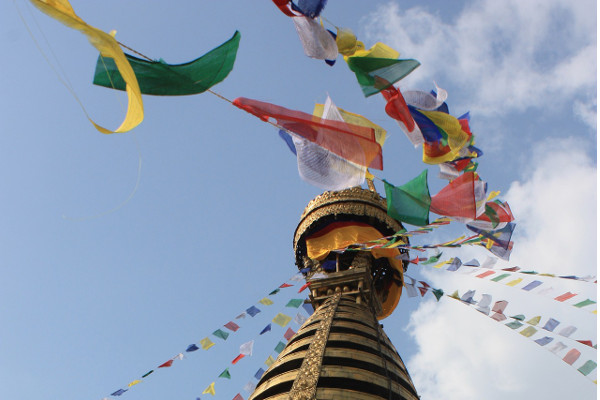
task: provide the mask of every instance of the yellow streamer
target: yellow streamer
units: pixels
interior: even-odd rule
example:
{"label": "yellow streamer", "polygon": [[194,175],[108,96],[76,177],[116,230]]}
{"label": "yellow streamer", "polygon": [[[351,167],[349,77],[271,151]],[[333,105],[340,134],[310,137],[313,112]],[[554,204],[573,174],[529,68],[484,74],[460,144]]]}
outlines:
{"label": "yellow streamer", "polygon": [[105,134],[126,132],[134,128],[141,123],[144,117],[143,106],[140,89],[133,70],[116,40],[110,35],[96,28],[89,25],[76,15],[68,0],[30,0],[32,4],[46,14],[71,28],[78,30],[86,35],[91,44],[97,49],[103,57],[113,58],[121,75],[126,83],[126,90],[128,97],[128,107],[126,115],[120,126],[114,131],[105,128],[97,124],[88,116],[88,118],[98,131]]}

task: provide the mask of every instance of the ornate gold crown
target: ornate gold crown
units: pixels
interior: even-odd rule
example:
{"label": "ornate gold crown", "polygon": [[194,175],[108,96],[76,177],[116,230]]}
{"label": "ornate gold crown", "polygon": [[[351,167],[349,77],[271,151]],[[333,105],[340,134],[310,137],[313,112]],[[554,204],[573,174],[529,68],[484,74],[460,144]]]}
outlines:
{"label": "ornate gold crown", "polygon": [[337,191],[327,191],[310,201],[302,214],[300,222],[294,234],[294,249],[297,265],[302,269],[302,259],[306,254],[305,240],[307,236],[325,227],[333,222],[344,221],[362,222],[370,225],[377,229],[385,236],[391,235],[403,228],[402,224],[391,217],[387,213],[387,203],[377,192],[359,187]]}

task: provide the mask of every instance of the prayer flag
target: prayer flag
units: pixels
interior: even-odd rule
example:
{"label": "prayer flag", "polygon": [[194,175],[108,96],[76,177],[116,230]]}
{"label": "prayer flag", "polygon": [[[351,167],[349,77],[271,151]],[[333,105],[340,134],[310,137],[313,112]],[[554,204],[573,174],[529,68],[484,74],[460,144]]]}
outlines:
{"label": "prayer flag", "polygon": [[409,74],[421,64],[415,59],[406,59],[402,60],[391,58],[381,58],[359,55],[357,51],[353,56],[345,57],[349,68],[354,72],[365,97],[375,94],[391,86],[402,79]]}
{"label": "prayer flag", "polygon": [[576,304],[574,304],[575,307],[580,308],[587,306],[587,305],[596,304],[596,301],[590,300],[591,299],[587,299],[585,300],[580,302]]}
{"label": "prayer flag", "polygon": [[274,290],[269,293],[269,295],[274,295],[276,294],[281,290],[278,288]]}
{"label": "prayer flag", "polygon": [[269,323],[260,333],[259,335],[261,335],[267,332],[271,331],[271,324]]}
{"label": "prayer flag", "polygon": [[445,270],[450,271],[452,271],[453,272],[458,270],[462,264],[462,263],[460,259],[461,258],[455,257],[451,260],[451,262],[447,269]]}
{"label": "prayer flag", "polygon": [[265,362],[265,365],[266,363],[267,367],[270,367],[273,363],[274,365],[275,359],[273,359],[273,357],[269,355],[269,356]]}
{"label": "prayer flag", "polygon": [[284,338],[289,341],[295,334],[297,332],[295,332],[290,328],[288,328],[286,332],[284,334]]}
{"label": "prayer flag", "polygon": [[520,321],[524,321],[525,320],[525,316],[523,314],[520,314],[516,315],[510,317],[512,318]]}
{"label": "prayer flag", "polygon": [[335,38],[320,24],[313,18],[301,15],[291,18],[294,24],[298,35],[306,56],[317,59],[326,60],[334,60],[337,58],[338,50]]}
{"label": "prayer flag", "polygon": [[247,309],[246,310],[247,314],[248,314],[252,317],[253,317],[257,314],[261,312],[261,310],[254,306],[252,306]]}
{"label": "prayer flag", "polygon": [[540,338],[535,340],[535,342],[541,346],[544,346],[553,341],[553,338],[551,337],[546,336],[542,338]]}
{"label": "prayer flag", "polygon": [[216,344],[207,337],[200,341],[201,347],[205,350],[207,350]]}
{"label": "prayer flag", "polygon": [[460,300],[466,303],[470,304],[474,304],[475,302],[473,299],[475,292],[475,290],[469,290],[462,296],[461,296]]}
{"label": "prayer flag", "polygon": [[[416,287],[416,280],[408,276],[405,276],[404,285],[406,289],[406,293],[410,298],[419,296]],[[408,283],[408,280],[412,281],[410,282],[412,283]]]}
{"label": "prayer flag", "polygon": [[519,333],[524,336],[526,337],[530,337],[534,335],[537,331],[537,329],[532,326],[529,326],[520,332]]}
{"label": "prayer flag", "polygon": [[412,144],[416,147],[419,145],[424,143],[424,139],[419,127],[415,122],[413,118],[402,94],[395,86],[391,86],[381,91],[381,92],[386,102],[385,111],[390,117],[396,120]]}
{"label": "prayer flag", "polygon": [[521,290],[530,291],[542,284],[542,282],[537,280],[535,280],[531,282],[524,287]]}
{"label": "prayer flag", "polygon": [[251,381],[250,381],[244,385],[243,390],[248,393],[252,393],[255,389],[256,388],[256,384],[255,384]]}
{"label": "prayer flag", "polygon": [[239,393],[231,400],[244,400],[244,399]]}
{"label": "prayer flag", "polygon": [[229,333],[226,332],[221,330],[222,329],[217,329],[217,330],[213,332],[213,335],[224,340],[227,340]]}
{"label": "prayer flag", "polygon": [[148,376],[154,372],[154,370],[151,370],[149,371],[143,375],[142,374],[142,378],[144,378]]}
{"label": "prayer flag", "polygon": [[507,319],[507,318],[503,313],[499,312],[495,312],[490,318],[498,322],[500,322]]}
{"label": "prayer flag", "polygon": [[187,347],[186,352],[192,352],[200,349],[199,348],[196,344],[191,344]]}
{"label": "prayer flag", "polygon": [[510,276],[512,274],[505,273],[507,274],[502,274],[491,279],[491,281],[497,282]]}
{"label": "prayer flag", "polygon": [[510,286],[514,287],[518,284],[524,280],[522,278],[518,278],[513,280],[512,280],[505,285]]}
{"label": "prayer flag", "polygon": [[299,325],[302,326],[307,319],[307,318],[302,315],[303,314],[298,313],[294,318],[294,322]]}
{"label": "prayer flag", "polygon": [[308,287],[309,287],[310,283],[305,283],[298,291],[298,293],[301,293],[303,291]]}
{"label": "prayer flag", "polygon": [[284,327],[290,322],[292,318],[284,314],[280,313],[278,313],[272,320],[272,322]]}
{"label": "prayer flag", "polygon": [[486,271],[476,276],[478,278],[482,278],[482,279],[491,275],[495,274],[495,272],[490,270],[488,271]]}
{"label": "prayer flag", "polygon": [[231,379],[231,376],[229,371],[227,367],[218,377],[222,378]]}
{"label": "prayer flag", "polygon": [[313,18],[318,17],[326,4],[328,0],[299,0],[297,6],[292,3],[292,8],[297,11],[308,17]]}
{"label": "prayer flag", "polygon": [[522,323],[517,320],[510,322],[506,324],[506,326],[512,329],[516,329],[521,327],[522,325],[523,327],[523,323]]}
{"label": "prayer flag", "polygon": [[577,328],[573,326],[568,326],[564,328],[559,332],[559,335],[566,337],[568,337],[572,334],[577,330]]}
{"label": "prayer flag", "polygon": [[469,261],[462,264],[466,266],[479,267],[480,265],[479,261],[475,259],[473,259]]}
{"label": "prayer flag", "polygon": [[304,300],[302,299],[291,299],[286,305],[286,307],[297,308],[298,308],[303,304]]}
{"label": "prayer flag", "polygon": [[381,147],[375,139],[375,134],[373,128],[349,124],[341,121],[329,120],[316,118],[312,115],[299,111],[290,110],[276,105],[255,100],[240,97],[232,101],[234,105],[256,116],[264,121],[274,119],[279,127],[296,134],[328,150],[342,158],[363,166],[382,170],[383,166]]}
{"label": "prayer flag", "polygon": [[560,322],[556,320],[553,318],[549,318],[548,320],[542,329],[552,332],[559,324]]}
{"label": "prayer flag", "polygon": [[262,305],[266,305],[268,306],[273,304],[273,301],[267,298],[264,298],[260,300],[259,303],[264,304]]}
{"label": "prayer flag", "polygon": [[311,303],[305,303],[301,306],[304,308],[308,315],[312,315],[314,313],[314,309]]}
{"label": "prayer flag", "polygon": [[128,384],[128,387],[131,387],[142,382],[142,380],[136,380],[132,381],[132,382]]}
{"label": "prayer flag", "polygon": [[235,364],[244,357],[246,356],[244,354],[240,354],[233,360],[232,360],[231,364]]}
{"label": "prayer flag", "polygon": [[239,328],[239,326],[233,322],[231,321],[226,324],[223,326],[230,330],[234,332],[236,332]]}
{"label": "prayer flag", "polygon": [[92,45],[100,52],[101,56],[114,59],[117,67],[124,80],[128,97],[128,103],[126,115],[120,126],[114,131],[109,130],[97,124],[88,117],[91,123],[101,132],[106,134],[113,133],[126,132],[134,128],[141,123],[144,117],[143,106],[140,90],[136,76],[131,66],[127,60],[118,43],[113,36],[89,25],[78,16],[74,11],[68,0],[30,0],[36,7],[46,14],[67,26],[77,30],[85,34]]}
{"label": "prayer flag", "polygon": [[561,342],[556,342],[550,349],[549,347],[549,351],[556,354],[568,347],[563,343]]}
{"label": "prayer flag", "polygon": [[466,172],[452,181],[435,195],[431,197],[430,211],[440,215],[451,217],[457,217],[469,219],[475,219],[478,211],[477,200],[481,193],[485,194],[484,188],[485,184],[472,172]]}
{"label": "prayer flag", "polygon": [[111,396],[120,396],[128,390],[129,389],[120,389],[116,391],[112,393],[111,392]]}
{"label": "prayer flag", "polygon": [[345,56],[351,56],[358,50],[362,47],[363,49],[365,45],[361,42],[357,41],[357,39],[353,32],[348,28],[336,27],[336,42],[338,49],[339,53]]}
{"label": "prayer flag", "polygon": [[162,368],[171,367],[173,363],[173,359],[172,359],[158,366],[158,368]]}
{"label": "prayer flag", "polygon": [[215,395],[215,387],[214,389],[215,382],[213,382],[201,393],[204,394],[208,394]]}
{"label": "prayer flag", "polygon": [[558,302],[563,302],[577,295],[576,293],[567,292],[555,298],[555,300],[560,301]]}
{"label": "prayer flag", "polygon": [[587,360],[586,363],[579,368],[577,370],[585,376],[589,375],[597,366],[597,363],[592,360]]}
{"label": "prayer flag", "polygon": [[437,301],[439,301],[441,297],[442,297],[444,293],[442,289],[433,289],[432,292],[436,298]]}
{"label": "prayer flag", "polygon": [[246,312],[242,312],[242,313],[235,317],[235,319],[245,319],[246,315]]}
{"label": "prayer flag", "polygon": [[502,313],[503,313],[508,303],[506,300],[500,300],[502,301],[497,301],[494,305],[492,309],[493,312]]}
{"label": "prayer flag", "polygon": [[284,283],[278,287],[283,288],[285,288],[293,286],[293,285],[286,283]]}
{"label": "prayer flag", "polygon": [[251,341],[246,342],[241,345],[240,346],[240,353],[246,356],[252,356],[254,341],[255,340],[251,340]]}
{"label": "prayer flag", "polygon": [[492,296],[488,294],[482,294],[482,299],[478,302],[477,309],[479,311],[485,314],[485,315],[489,315],[490,311],[490,305],[492,300]]}
{"label": "prayer flag", "polygon": [[277,345],[274,350],[279,354],[285,347],[285,343],[284,343],[280,341]]}
{"label": "prayer flag", "polygon": [[528,321],[527,320],[527,324],[534,326],[537,326],[539,323],[541,319],[541,316],[537,316],[532,318]]}
{"label": "prayer flag", "polygon": [[429,288],[423,287],[418,287],[419,292],[421,293],[421,297],[425,297],[423,296],[427,293],[428,289]]}
{"label": "prayer flag", "polygon": [[263,368],[259,368],[255,374],[254,377],[258,380],[260,380],[265,371],[264,370]]}
{"label": "prayer flag", "polygon": [[580,357],[581,353],[576,349],[571,349],[565,356],[563,359],[567,364],[571,365]]}
{"label": "prayer flag", "polygon": [[593,344],[591,340],[575,340],[578,342],[587,346],[594,348]]}
{"label": "prayer flag", "polygon": [[391,217],[403,222],[413,225],[420,226],[424,226],[429,224],[429,212],[431,203],[431,199],[427,182],[427,168],[420,175],[403,185],[395,187],[384,180],[388,213]]}
{"label": "prayer flag", "polygon": [[[149,95],[172,96],[198,94],[204,92],[225,79],[233,68],[239,45],[241,35],[237,30],[230,39],[221,45],[195,60],[182,64],[167,64],[164,60],[154,61],[148,61],[126,54],[127,60],[133,69],[138,81],[141,93]],[[96,65],[93,83],[97,85],[120,90],[125,90],[125,83],[113,59],[100,55]]]}

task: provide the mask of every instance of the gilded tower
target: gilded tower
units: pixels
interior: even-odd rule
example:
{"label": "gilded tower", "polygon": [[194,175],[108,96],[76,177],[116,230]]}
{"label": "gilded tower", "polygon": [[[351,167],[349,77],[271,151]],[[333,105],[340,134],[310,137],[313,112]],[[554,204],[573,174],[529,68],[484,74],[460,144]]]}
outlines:
{"label": "gilded tower", "polygon": [[374,191],[356,187],[336,192],[326,192],[312,200],[304,211],[294,236],[294,247],[296,263],[310,285],[310,299],[315,311],[288,343],[275,362],[263,375],[250,399],[254,400],[305,399],[370,399],[419,399],[403,361],[378,322],[390,315],[398,303],[403,285],[403,273],[406,266],[401,250],[383,247],[366,251],[349,250],[339,251],[350,245],[389,236],[402,229],[402,225],[387,214],[385,201]]}

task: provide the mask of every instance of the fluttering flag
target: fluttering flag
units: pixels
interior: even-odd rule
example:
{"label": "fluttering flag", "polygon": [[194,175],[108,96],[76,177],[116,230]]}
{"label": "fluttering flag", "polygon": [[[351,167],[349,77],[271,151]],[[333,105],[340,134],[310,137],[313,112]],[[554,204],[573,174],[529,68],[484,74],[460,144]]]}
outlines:
{"label": "fluttering flag", "polygon": [[556,301],[563,302],[577,295],[576,293],[567,292],[555,298]]}
{"label": "fluttering flag", "polygon": [[142,380],[135,380],[131,382],[128,385],[128,387],[131,387],[138,384],[142,382]]}
{"label": "fluttering flag", "polygon": [[293,285],[286,283],[284,283],[280,285],[279,288],[283,288],[292,287]]}
{"label": "fluttering flag", "polygon": [[258,334],[261,335],[267,332],[271,331],[271,325],[270,323]]}
{"label": "fluttering flag", "polygon": [[284,343],[280,341],[275,348],[274,351],[278,353],[279,354],[285,347],[285,343]]}
{"label": "fluttering flag", "polygon": [[559,341],[559,342],[554,343],[554,345],[550,348],[548,350],[556,354],[567,348],[567,345]]}
{"label": "fluttering flag", "polygon": [[186,352],[192,352],[200,349],[199,348],[196,344],[191,344],[187,347]]}
{"label": "fluttering flag", "polygon": [[227,339],[229,335],[230,334],[220,329],[217,329],[217,330],[213,332],[213,335],[224,340],[228,340]]}
{"label": "fluttering flag", "polygon": [[170,360],[169,360],[162,364],[158,366],[158,368],[162,368],[171,367],[173,363],[173,359],[172,359]]}
{"label": "fluttering flag", "polygon": [[445,102],[448,96],[447,91],[439,87],[435,84],[436,88],[436,92],[428,92],[417,90],[407,90],[402,93],[407,104],[422,110],[431,111],[438,110]]}
{"label": "fluttering flag", "polygon": [[240,354],[233,360],[232,360],[231,364],[235,364],[240,360],[246,356],[244,354]]}
{"label": "fluttering flag", "polygon": [[264,305],[268,306],[273,304],[273,301],[267,298],[263,298],[258,302]]}
{"label": "fluttering flag", "polygon": [[386,102],[385,111],[390,117],[396,120],[411,143],[416,147],[425,141],[422,133],[419,127],[416,123],[400,91],[394,85],[382,90],[381,92]]}
{"label": "fluttering flag", "polygon": [[291,18],[294,24],[304,51],[306,56],[317,59],[334,61],[337,57],[338,51],[337,45],[334,36],[312,17],[302,16]]}
{"label": "fluttering flag", "polygon": [[534,280],[522,288],[522,290],[529,291],[533,290],[534,289],[542,284],[542,282],[537,280]]}
{"label": "fluttering flag", "polygon": [[310,283],[305,283],[298,291],[298,293],[300,293],[305,290],[305,289],[309,287]]}
{"label": "fluttering flag", "polygon": [[451,261],[450,265],[447,267],[447,271],[452,271],[452,272],[456,271],[461,267],[462,263],[459,257],[454,257]]}
{"label": "fluttering flag", "polygon": [[585,376],[589,375],[597,366],[596,362],[592,360],[589,360],[579,368],[577,370]]}
{"label": "fluttering flag", "polygon": [[[409,298],[418,297],[418,294],[416,286],[416,280],[411,277],[405,275],[404,286],[406,290],[406,293]],[[408,282],[410,279],[410,283]]]}
{"label": "fluttering flag", "polygon": [[154,372],[154,370],[151,370],[149,371],[140,377],[144,378],[148,376]]}
{"label": "fluttering flag", "polygon": [[215,387],[215,382],[213,382],[201,393],[204,394],[210,394],[214,396],[215,394],[215,390],[214,385]]}
{"label": "fluttering flag", "polygon": [[549,318],[545,325],[544,325],[542,329],[552,332],[560,323],[560,322],[553,318]]}
{"label": "fluttering flag", "polygon": [[284,314],[280,313],[278,313],[272,320],[272,322],[284,327],[292,320],[292,318]]}
{"label": "fluttering flag", "polygon": [[301,313],[298,313],[294,318],[294,322],[299,325],[302,326],[307,319],[308,318],[304,317]]}
{"label": "fluttering flag", "polygon": [[216,344],[207,337],[200,341],[201,346],[204,350],[208,350],[209,349]]}
{"label": "fluttering flag", "polygon": [[349,28],[336,27],[336,42],[338,49],[339,53],[345,56],[350,56],[360,49],[364,49],[364,44],[356,39],[358,38],[354,34]]}
{"label": "fluttering flag", "polygon": [[240,327],[236,324],[233,322],[231,321],[226,324],[223,326],[230,330],[234,332],[236,332]]}
{"label": "fluttering flag", "polygon": [[327,3],[327,0],[298,0],[297,6],[292,3],[292,8],[297,11],[308,17],[313,18],[318,17]]}
{"label": "fluttering flag", "polygon": [[255,100],[240,97],[232,101],[234,105],[256,116],[264,121],[274,119],[279,127],[296,134],[320,146],[345,159],[360,165],[381,170],[383,166],[381,147],[375,139],[374,129],[362,126],[354,125],[343,122],[316,118],[309,114],[299,111],[290,110],[280,106]]}
{"label": "fluttering flag", "polygon": [[578,303],[574,304],[574,307],[581,308],[587,306],[587,305],[596,304],[596,301],[594,301],[590,299],[587,299]]}
{"label": "fluttering flag", "polygon": [[576,349],[572,349],[564,356],[563,361],[564,361],[568,364],[571,365],[580,357],[581,353]]}
{"label": "fluttering flag", "polygon": [[489,201],[485,203],[485,210],[483,214],[478,215],[475,220],[469,222],[469,226],[476,228],[489,231],[503,228],[508,223],[513,221],[514,217],[508,203],[503,202],[497,201]]}
{"label": "fluttering flag", "polygon": [[286,307],[294,308],[298,308],[303,304],[304,300],[302,299],[290,299],[288,303],[287,302]]}
{"label": "fluttering flag", "polygon": [[288,341],[294,336],[296,332],[295,332],[290,328],[288,328],[284,334],[284,338],[288,340]]}
{"label": "fluttering flag", "polygon": [[255,374],[254,377],[258,380],[260,380],[265,371],[263,368],[259,368]]}
{"label": "fluttering flag", "polygon": [[266,363],[267,367],[270,367],[273,363],[274,365],[275,359],[273,357],[269,355],[269,356],[265,362],[265,365]]}
{"label": "fluttering flag", "polygon": [[427,168],[420,175],[403,185],[399,186],[393,186],[384,180],[386,194],[387,208],[387,212],[391,217],[403,222],[413,225],[422,226],[429,224],[429,212],[431,203],[431,199],[427,182]]}
{"label": "fluttering flag", "polygon": [[569,337],[578,329],[574,326],[568,326],[560,330],[558,334],[565,337]]}
{"label": "fluttering flag", "polygon": [[535,340],[536,343],[541,346],[544,346],[553,341],[553,338],[551,337],[546,336]]}
{"label": "fluttering flag", "polygon": [[112,393],[111,392],[111,396],[120,396],[125,393],[128,389],[120,389],[116,391]]}
{"label": "fluttering flag", "polygon": [[231,379],[231,375],[229,371],[229,368],[226,368],[218,377],[220,378]]}
{"label": "fluttering flag", "polygon": [[357,50],[350,56],[344,57],[350,69],[354,72],[365,97],[375,94],[399,81],[409,74],[421,64],[415,59],[397,59],[399,53],[383,43],[378,42],[370,50]]}
{"label": "fluttering flag", "polygon": [[275,289],[268,294],[271,295],[271,296],[276,294],[279,293],[280,289],[281,288],[277,288]]}
{"label": "fluttering flag", "polygon": [[312,305],[313,304],[308,303],[304,303],[302,306],[307,313],[308,315],[312,315],[314,313],[314,309]]}
{"label": "fluttering flag", "polygon": [[[241,36],[237,30],[232,37],[226,42],[202,56],[188,63],[174,65],[166,63],[162,60],[158,61],[148,61],[129,55],[125,55],[137,78],[139,85],[142,94],[166,96],[189,95],[202,93],[226,78],[233,68]],[[97,85],[124,91],[126,86],[122,76],[117,68],[113,59],[100,55],[96,65],[93,83]]]}
{"label": "fluttering flag", "polygon": [[480,180],[474,172],[466,172],[451,182],[443,188],[435,195],[431,197],[430,211],[440,215],[456,218],[464,218],[474,220],[477,216],[479,211],[477,201],[483,196],[485,199],[485,183]]}
{"label": "fluttering flag", "polygon": [[126,132],[134,128],[141,123],[144,117],[143,104],[140,89],[134,71],[125,56],[118,43],[113,36],[89,25],[80,18],[74,11],[68,0],[31,0],[32,3],[43,12],[67,26],[77,30],[86,35],[91,44],[99,51],[101,56],[113,59],[124,81],[126,90],[128,97],[128,105],[126,115],[120,126],[114,131],[105,128],[97,124],[86,114],[91,123],[95,126],[98,131],[105,134]]}
{"label": "fluttering flag", "polygon": [[241,345],[240,346],[240,354],[242,354],[246,356],[252,356],[254,341],[255,340],[251,340],[251,341],[246,342]]}
{"label": "fluttering flag", "polygon": [[492,299],[492,296],[488,294],[482,294],[482,299],[478,302],[477,307],[476,309],[486,315],[489,315],[490,311],[490,307]]}
{"label": "fluttering flag", "polygon": [[537,329],[532,326],[529,326],[520,332],[519,333],[524,336],[526,337],[530,337],[534,335],[537,331]]}
{"label": "fluttering flag", "polygon": [[244,400],[244,399],[239,393],[237,394],[236,394],[232,400]]}
{"label": "fluttering flag", "polygon": [[461,296],[460,300],[466,303],[473,304],[477,303],[473,300],[473,299],[475,292],[475,290],[469,290],[462,296]]}
{"label": "fluttering flag", "polygon": [[261,312],[261,310],[254,306],[252,306],[247,309],[246,310],[247,314],[248,314],[252,317],[253,317],[257,314]]}
{"label": "fluttering flag", "polygon": [[[319,145],[299,135],[291,134],[291,138],[297,158],[299,175],[303,180],[322,189],[329,190],[341,190],[349,187],[358,186],[365,182],[366,167],[347,160]],[[315,105],[314,116],[328,120],[346,122],[373,129],[377,136],[376,124],[369,125],[361,119],[356,118],[351,121],[345,121],[340,111],[328,96],[325,105]],[[280,136],[284,135],[280,131]]]}

